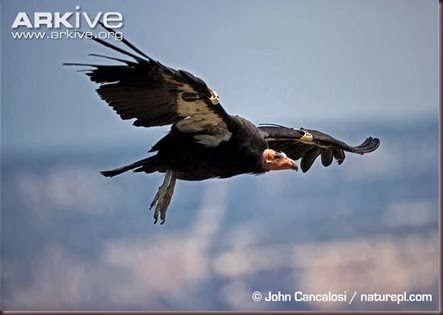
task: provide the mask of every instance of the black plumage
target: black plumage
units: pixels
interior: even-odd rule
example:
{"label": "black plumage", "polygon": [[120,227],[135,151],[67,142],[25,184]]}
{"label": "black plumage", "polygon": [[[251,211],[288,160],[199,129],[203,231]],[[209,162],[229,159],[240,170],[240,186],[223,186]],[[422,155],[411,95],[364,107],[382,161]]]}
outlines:
{"label": "black plumage", "polygon": [[[308,171],[316,158],[320,155],[322,164],[326,167],[330,165],[334,158],[341,165],[345,158],[345,151],[362,155],[374,151],[380,144],[379,138],[368,137],[361,145],[354,147],[349,145],[326,134],[316,130],[300,128],[299,130],[278,125],[269,124],[267,125],[261,125],[258,127],[262,133],[270,148],[285,152],[287,156],[295,160],[301,159],[301,168],[303,172]],[[301,138],[307,134],[312,135],[312,140],[306,141]]]}
{"label": "black plumage", "polygon": [[165,173],[165,179],[150,207],[155,206],[155,223],[160,215],[163,224],[169,203],[172,197],[176,179],[189,180],[203,180],[211,178],[226,178],[245,173],[262,174],[270,170],[289,169],[298,169],[295,161],[301,159],[301,168],[304,173],[310,168],[317,157],[321,155],[321,161],[324,166],[329,166],[335,158],[340,165],[345,159],[345,151],[360,154],[368,153],[377,149],[380,143],[379,139],[369,137],[361,145],[354,147],[321,132],[314,130],[289,128],[277,125],[263,125],[257,126],[243,118],[227,114],[219,102],[218,95],[202,80],[187,71],[172,69],[149,57],[125,39],[121,42],[133,51],[128,51],[95,37],[95,41],[133,59],[129,60],[94,54],[93,56],[105,58],[120,63],[114,65],[68,63],[64,65],[90,66],[86,73],[92,81],[99,84],[97,92],[104,101],[124,120],[135,119],[133,125],[145,127],[171,125],[171,131],[156,143],[150,150],[154,154],[144,159],[116,169],[102,172],[103,176],[112,177],[130,170],[148,173],[158,172]]}

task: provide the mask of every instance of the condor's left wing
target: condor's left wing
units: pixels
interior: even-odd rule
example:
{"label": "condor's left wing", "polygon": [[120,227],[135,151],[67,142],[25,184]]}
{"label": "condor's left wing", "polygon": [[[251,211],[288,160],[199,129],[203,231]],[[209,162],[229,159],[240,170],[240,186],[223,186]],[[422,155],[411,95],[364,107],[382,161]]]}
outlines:
{"label": "condor's left wing", "polygon": [[[79,66],[88,66],[86,73],[92,81],[99,84],[96,91],[105,102],[124,120],[136,119],[132,125],[146,127],[173,125],[181,132],[195,134],[195,142],[208,146],[217,146],[223,141],[228,141],[235,130],[235,125],[220,103],[217,93],[209,87],[203,80],[184,70],[170,68],[148,56],[124,38],[120,42],[129,48],[129,51],[94,36],[92,40],[124,56],[130,57],[125,59],[102,55],[92,54],[92,56],[100,57],[118,62],[118,64],[100,64],[66,63],[64,65]],[[104,27],[110,32],[115,32],[111,29]]]}

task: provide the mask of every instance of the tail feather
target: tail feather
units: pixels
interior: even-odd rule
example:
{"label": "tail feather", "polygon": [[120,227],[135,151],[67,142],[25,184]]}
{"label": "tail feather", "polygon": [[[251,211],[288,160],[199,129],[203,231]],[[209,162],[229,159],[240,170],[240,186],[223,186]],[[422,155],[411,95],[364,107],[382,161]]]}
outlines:
{"label": "tail feather", "polygon": [[100,172],[103,176],[108,177],[112,177],[118,175],[127,171],[135,169],[139,167],[141,167],[150,161],[151,157],[149,157],[135,162],[131,164],[117,168],[112,170],[102,171]]}

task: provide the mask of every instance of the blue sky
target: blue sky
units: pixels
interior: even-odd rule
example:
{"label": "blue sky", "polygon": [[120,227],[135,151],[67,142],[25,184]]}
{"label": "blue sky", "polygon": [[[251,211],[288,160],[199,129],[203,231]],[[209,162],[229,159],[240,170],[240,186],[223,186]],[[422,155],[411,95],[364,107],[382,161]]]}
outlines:
{"label": "blue sky", "polygon": [[144,138],[146,130],[132,128],[129,122],[123,123],[95,94],[94,85],[71,68],[61,67],[62,62],[97,62],[86,54],[110,52],[95,43],[84,40],[13,40],[10,33],[12,23],[18,11],[25,11],[32,15],[33,11],[75,11],[76,4],[91,15],[98,12],[119,11],[124,15],[123,31],[128,39],[150,55],[168,65],[188,70],[201,77],[221,95],[221,102],[230,113],[242,115],[257,123],[270,122],[321,129],[322,124],[326,122],[333,124],[353,120],[375,122],[367,132],[372,132],[378,120],[412,120],[438,115],[438,1],[253,1],[194,1],[181,2],[173,1],[133,1],[123,4],[117,1],[97,2],[67,1],[2,1],[2,144],[4,149],[73,146]]}
{"label": "blue sky", "polygon": [[[238,1],[18,1],[1,1],[1,70],[1,172],[2,310],[217,310],[386,311],[437,310],[439,305],[438,241],[439,197],[439,111],[438,0]],[[322,130],[351,144],[359,144],[366,136],[379,136],[382,144],[376,152],[363,156],[347,154],[345,163],[324,168],[317,160],[309,172],[275,172],[261,176],[239,176],[228,179],[199,182],[178,181],[165,226],[154,225],[147,207],[163,177],[159,174],[127,174],[111,179],[100,176],[99,170],[116,167],[146,156],[146,151],[168,128],[137,128],[119,118],[95,93],[96,86],[74,68],[61,66],[63,62],[97,63],[88,53],[114,54],[108,49],[88,40],[12,40],[10,27],[18,11],[74,12],[77,5],[90,15],[111,10],[123,13],[125,37],[152,57],[169,66],[186,69],[205,80],[219,95],[226,110],[260,123],[274,123]],[[268,303],[251,301],[251,295],[255,290],[317,293],[334,292],[431,293],[434,301],[419,303]]]}

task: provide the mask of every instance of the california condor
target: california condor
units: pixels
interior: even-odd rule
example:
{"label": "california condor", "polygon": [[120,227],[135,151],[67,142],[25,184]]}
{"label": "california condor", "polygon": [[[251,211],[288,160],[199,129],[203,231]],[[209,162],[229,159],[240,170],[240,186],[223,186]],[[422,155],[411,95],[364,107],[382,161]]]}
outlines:
{"label": "california condor", "polygon": [[[177,179],[192,181],[213,178],[226,178],[247,173],[258,175],[274,170],[297,169],[296,160],[301,159],[301,169],[304,173],[309,170],[315,159],[320,155],[323,166],[329,166],[335,158],[340,165],[345,159],[345,151],[363,155],[378,149],[380,142],[378,138],[368,137],[361,145],[353,147],[322,132],[303,128],[297,129],[271,124],[257,126],[242,117],[229,115],[220,104],[218,94],[206,85],[203,80],[184,70],[171,68],[164,65],[148,56],[125,39],[120,41],[131,50],[126,50],[98,38],[92,38],[97,42],[131,58],[129,60],[94,54],[91,55],[119,62],[118,65],[68,63],[64,65],[86,66],[90,67],[86,73],[92,81],[99,84],[97,92],[117,113],[124,120],[135,119],[132,125],[147,127],[171,125],[170,132],[156,143],[149,151],[156,154],[117,169],[100,172],[107,177],[112,177],[128,171],[151,173],[156,172],[165,173],[163,184],[159,188],[149,208],[155,207],[154,224],[160,218],[163,225]],[[110,33],[114,30],[106,28]]]}

